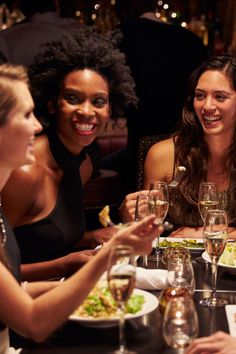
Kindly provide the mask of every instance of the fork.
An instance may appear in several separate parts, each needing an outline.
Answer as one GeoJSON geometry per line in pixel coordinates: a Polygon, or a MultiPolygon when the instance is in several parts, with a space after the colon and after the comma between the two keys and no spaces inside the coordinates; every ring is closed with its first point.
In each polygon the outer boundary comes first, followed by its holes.
{"type": "Polygon", "coordinates": [[[179,184],[183,177],[183,175],[184,175],[186,171],[186,167],[184,166],[178,166],[177,169],[177,173],[174,177],[174,179],[170,182],[172,183],[168,184],[168,187],[174,188],[179,184]]]}

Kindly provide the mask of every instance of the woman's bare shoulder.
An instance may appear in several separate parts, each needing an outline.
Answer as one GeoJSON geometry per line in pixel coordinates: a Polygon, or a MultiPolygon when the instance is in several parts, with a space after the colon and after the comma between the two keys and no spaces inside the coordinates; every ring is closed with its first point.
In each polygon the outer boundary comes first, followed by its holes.
{"type": "Polygon", "coordinates": [[[174,143],[173,138],[169,138],[169,139],[164,140],[156,143],[152,145],[147,154],[147,157],[150,156],[157,159],[161,157],[162,159],[164,155],[165,156],[172,156],[174,152],[174,143]]]}
{"type": "Polygon", "coordinates": [[[173,138],[170,138],[157,143],[153,145],[149,150],[146,157],[144,165],[144,186],[147,188],[151,180],[158,180],[169,181],[172,177],[174,165],[174,143],[173,138]]]}

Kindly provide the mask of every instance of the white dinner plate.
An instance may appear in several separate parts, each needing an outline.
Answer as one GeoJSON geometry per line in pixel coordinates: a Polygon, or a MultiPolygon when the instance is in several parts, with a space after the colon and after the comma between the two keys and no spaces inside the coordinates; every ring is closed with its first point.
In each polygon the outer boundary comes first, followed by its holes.
{"type": "MultiPolygon", "coordinates": [[[[133,293],[136,294],[145,296],[144,297],[144,303],[141,310],[134,314],[126,314],[125,316],[125,320],[138,318],[153,311],[158,307],[159,303],[158,299],[152,294],[146,291],[138,289],[134,289],[133,293]]],[[[101,318],[83,317],[73,314],[69,316],[69,320],[75,321],[79,323],[80,324],[91,327],[110,327],[118,324],[118,317],[101,318]]]]}
{"type": "MultiPolygon", "coordinates": [[[[184,240],[191,240],[191,238],[182,238],[164,237],[160,237],[159,240],[160,243],[166,240],[171,243],[179,243],[182,247],[182,244],[184,240]]],[[[203,244],[196,247],[192,247],[189,245],[183,245],[185,247],[189,249],[190,250],[194,250],[198,251],[200,250],[204,250],[203,239],[193,239],[195,240],[199,243],[201,243],[203,244]]],[[[156,242],[154,239],[152,247],[155,248],[156,246],[156,242]]],[[[162,249],[166,248],[167,247],[161,246],[159,247],[162,249]]],[[[170,246],[172,246],[171,244],[170,246]]]]}
{"type": "MultiPolygon", "coordinates": [[[[220,266],[234,270],[236,270],[236,266],[231,265],[227,265],[223,263],[219,260],[218,265],[220,266]]],[[[205,252],[207,251],[203,252],[202,257],[204,260],[210,263],[211,263],[211,260],[207,252],[205,252]]]]}

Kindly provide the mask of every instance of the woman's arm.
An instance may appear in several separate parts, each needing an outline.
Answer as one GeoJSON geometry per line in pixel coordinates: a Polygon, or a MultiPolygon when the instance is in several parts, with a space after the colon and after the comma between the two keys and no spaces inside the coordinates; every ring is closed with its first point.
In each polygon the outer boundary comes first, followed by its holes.
{"type": "Polygon", "coordinates": [[[173,174],[174,166],[174,146],[173,139],[168,139],[163,141],[162,141],[155,144],[150,148],[147,154],[144,164],[144,188],[149,189],[150,182],[156,180],[170,182],[173,174]]]}
{"type": "Polygon", "coordinates": [[[140,254],[149,253],[152,248],[152,241],[160,231],[158,227],[154,225],[155,216],[150,216],[139,222],[135,223],[124,229],[117,231],[117,234],[82,268],[59,286],[53,288],[46,293],[39,296],[33,300],[19,285],[8,270],[0,262],[0,278],[1,288],[0,317],[1,321],[8,325],[17,332],[25,336],[28,336],[37,341],[42,341],[60,325],[67,320],[68,316],[79,306],[96,283],[106,268],[110,248],[118,244],[127,244],[132,246],[136,254],[140,254]]]}
{"type": "Polygon", "coordinates": [[[63,257],[58,258],[49,261],[24,264],[21,265],[21,270],[22,280],[33,281],[42,280],[46,280],[59,277],[67,277],[69,276],[79,269],[85,264],[97,253],[96,250],[83,250],[85,251],[74,252],[67,255],[63,257]]]}

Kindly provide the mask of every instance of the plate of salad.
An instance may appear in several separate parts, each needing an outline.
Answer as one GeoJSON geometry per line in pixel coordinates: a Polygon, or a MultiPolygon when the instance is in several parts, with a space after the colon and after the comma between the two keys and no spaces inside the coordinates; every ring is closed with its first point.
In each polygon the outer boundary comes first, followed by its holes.
{"type": "MultiPolygon", "coordinates": [[[[102,285],[99,284],[92,290],[83,303],[73,314],[69,316],[69,320],[75,321],[83,325],[91,327],[101,327],[99,328],[110,327],[118,324],[119,317],[116,304],[106,284],[102,285]]],[[[158,307],[159,303],[157,298],[152,294],[140,289],[135,288],[130,298],[127,303],[126,310],[125,319],[133,319],[138,318],[153,311],[158,307]]]]}
{"type": "MultiPolygon", "coordinates": [[[[204,250],[204,246],[203,239],[199,239],[183,238],[176,238],[170,237],[164,238],[166,237],[160,237],[159,240],[159,247],[163,249],[169,247],[177,247],[179,246],[187,248],[191,250],[204,250]]],[[[154,239],[153,247],[155,247],[155,241],[154,239]]]]}
{"type": "MultiPolygon", "coordinates": [[[[236,270],[236,242],[228,242],[223,253],[220,258],[218,264],[220,266],[225,267],[236,270]]],[[[207,252],[206,251],[202,253],[202,258],[208,262],[211,262],[211,260],[207,252]]]]}

